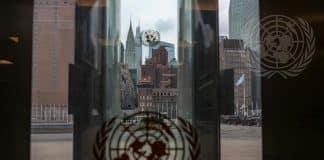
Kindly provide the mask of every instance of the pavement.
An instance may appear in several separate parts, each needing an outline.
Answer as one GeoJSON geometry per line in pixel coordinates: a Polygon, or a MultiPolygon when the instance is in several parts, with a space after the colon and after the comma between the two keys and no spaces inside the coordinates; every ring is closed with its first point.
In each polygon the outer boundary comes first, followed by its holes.
{"type": "MultiPolygon", "coordinates": [[[[261,129],[260,127],[240,126],[221,125],[221,160],[262,160],[262,150],[261,129]]],[[[72,133],[65,133],[63,134],[32,134],[31,139],[31,160],[73,160],[73,137],[72,133]]]]}
{"type": "Polygon", "coordinates": [[[241,126],[237,126],[221,125],[221,160],[262,160],[262,128],[260,127],[241,126]]]}
{"type": "Polygon", "coordinates": [[[70,132],[70,134],[32,134],[31,139],[31,160],[72,160],[73,158],[73,136],[70,132]]]}

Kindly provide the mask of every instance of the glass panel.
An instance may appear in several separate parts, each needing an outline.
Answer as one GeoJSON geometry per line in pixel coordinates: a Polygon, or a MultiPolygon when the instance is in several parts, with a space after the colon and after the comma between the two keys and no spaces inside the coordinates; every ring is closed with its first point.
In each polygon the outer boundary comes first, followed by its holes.
{"type": "Polygon", "coordinates": [[[218,74],[217,35],[218,31],[216,1],[166,0],[89,0],[69,1],[41,0],[35,2],[34,27],[33,79],[32,136],[32,159],[98,159],[161,159],[218,159],[219,155],[218,125],[218,74]]]}
{"type": "Polygon", "coordinates": [[[221,106],[221,160],[261,160],[262,156],[261,117],[262,106],[261,105],[261,78],[258,74],[260,70],[259,60],[252,58],[260,57],[260,49],[255,46],[256,42],[259,42],[259,30],[258,26],[259,18],[259,0],[220,0],[220,45],[219,52],[220,56],[221,106]],[[252,62],[258,62],[252,64],[252,62]]]}

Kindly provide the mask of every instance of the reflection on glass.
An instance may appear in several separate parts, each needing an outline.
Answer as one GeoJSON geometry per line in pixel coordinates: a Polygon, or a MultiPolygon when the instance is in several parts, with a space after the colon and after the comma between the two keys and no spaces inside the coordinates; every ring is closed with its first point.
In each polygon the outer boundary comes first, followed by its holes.
{"type": "Polygon", "coordinates": [[[7,60],[1,59],[0,62],[1,65],[10,65],[14,63],[12,62],[7,60]]]}
{"type": "Polygon", "coordinates": [[[259,35],[259,30],[254,30],[259,20],[259,0],[220,0],[220,42],[219,55],[220,59],[221,105],[221,155],[222,160],[240,159],[257,160],[263,159],[262,158],[261,116],[261,81],[260,77],[251,67],[251,54],[260,54],[260,50],[252,44],[259,41],[258,36],[254,36],[253,39],[251,34],[255,35],[259,35]],[[251,50],[255,51],[253,53],[246,50],[251,50]]]}
{"type": "Polygon", "coordinates": [[[14,64],[16,58],[15,57],[17,53],[17,49],[19,41],[19,37],[14,36],[10,36],[8,37],[1,37],[4,38],[0,40],[3,45],[1,48],[0,55],[0,65],[10,65],[14,64]]]}

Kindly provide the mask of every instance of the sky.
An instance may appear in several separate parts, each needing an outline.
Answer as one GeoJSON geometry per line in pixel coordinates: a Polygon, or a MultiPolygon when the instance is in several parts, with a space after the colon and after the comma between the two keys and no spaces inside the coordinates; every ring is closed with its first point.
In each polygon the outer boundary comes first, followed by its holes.
{"type": "MultiPolygon", "coordinates": [[[[140,24],[142,30],[151,29],[159,31],[162,41],[164,41],[172,43],[177,44],[177,32],[178,28],[177,21],[178,13],[177,8],[177,0],[122,0],[121,3],[121,40],[125,43],[130,23],[130,19],[132,20],[134,35],[136,27],[140,24]]],[[[220,35],[228,35],[228,14],[229,0],[220,0],[219,5],[219,9],[220,35]]],[[[144,59],[147,55],[148,49],[145,47],[143,49],[144,59]]]]}
{"type": "Polygon", "coordinates": [[[220,35],[228,35],[229,33],[229,26],[228,28],[229,24],[228,20],[229,6],[230,0],[219,0],[219,27],[220,35]]]}

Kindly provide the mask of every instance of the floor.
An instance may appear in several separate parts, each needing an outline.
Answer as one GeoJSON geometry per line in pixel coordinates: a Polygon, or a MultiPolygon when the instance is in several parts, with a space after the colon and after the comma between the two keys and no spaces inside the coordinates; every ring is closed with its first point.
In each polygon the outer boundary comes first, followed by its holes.
{"type": "MultiPolygon", "coordinates": [[[[257,127],[237,126],[221,125],[221,138],[221,160],[262,160],[262,147],[261,132],[261,128],[257,127]]],[[[32,134],[31,153],[31,160],[73,160],[72,149],[73,151],[72,138],[73,140],[72,134],[32,134]]]]}

